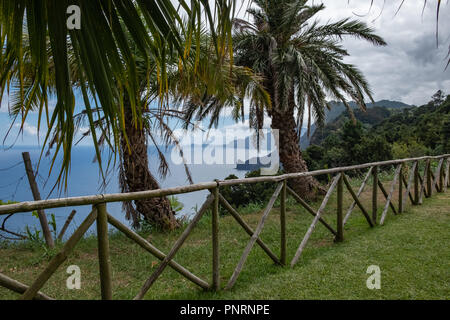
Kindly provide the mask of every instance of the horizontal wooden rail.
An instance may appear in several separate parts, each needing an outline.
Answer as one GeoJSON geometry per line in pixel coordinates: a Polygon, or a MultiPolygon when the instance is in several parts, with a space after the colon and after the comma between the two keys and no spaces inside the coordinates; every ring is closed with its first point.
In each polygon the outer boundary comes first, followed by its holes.
{"type": "Polygon", "coordinates": [[[436,156],[430,156],[393,160],[357,165],[328,169],[304,172],[286,174],[275,176],[264,176],[252,178],[222,180],[218,180],[211,182],[205,182],[189,185],[177,187],[144,191],[126,193],[104,194],[54,199],[35,201],[29,201],[0,206],[0,215],[44,209],[73,206],[90,205],[102,203],[117,202],[136,200],[180,194],[212,189],[218,186],[222,186],[242,184],[249,184],[261,182],[280,182],[286,179],[292,179],[301,177],[323,175],[368,168],[375,166],[384,166],[397,164],[414,161],[427,160],[433,160],[450,157],[450,154],[436,156]]]}
{"type": "Polygon", "coordinates": [[[433,160],[450,157],[450,154],[444,154],[446,155],[434,156],[427,156],[415,158],[409,158],[370,163],[327,169],[312,171],[296,173],[292,173],[275,176],[264,176],[251,178],[237,179],[221,180],[217,180],[220,186],[232,185],[241,184],[249,184],[261,182],[278,182],[287,179],[292,179],[301,177],[323,175],[333,174],[348,171],[363,169],[369,168],[373,166],[385,166],[392,165],[414,161],[427,160],[433,160]]]}
{"type": "MultiPolygon", "coordinates": [[[[8,289],[17,293],[22,294],[29,288],[28,286],[3,274],[0,273],[0,285],[8,289]]],[[[38,300],[54,300],[54,299],[46,295],[39,291],[38,291],[33,299],[38,300]]]]}
{"type": "Polygon", "coordinates": [[[0,215],[12,213],[32,211],[40,209],[87,205],[103,203],[128,201],[144,199],[157,197],[161,197],[210,189],[217,187],[217,182],[207,182],[184,186],[162,189],[126,193],[106,194],[72,197],[35,201],[30,201],[7,205],[0,206],[0,215]]]}

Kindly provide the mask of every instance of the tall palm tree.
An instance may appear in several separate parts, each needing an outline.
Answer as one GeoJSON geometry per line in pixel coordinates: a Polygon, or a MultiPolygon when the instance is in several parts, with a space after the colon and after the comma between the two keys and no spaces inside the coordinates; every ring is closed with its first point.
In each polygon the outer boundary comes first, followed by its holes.
{"type": "MultiPolygon", "coordinates": [[[[173,127],[169,124],[170,120],[183,119],[185,115],[175,107],[186,100],[201,108],[201,98],[207,92],[216,102],[233,104],[240,101],[237,97],[244,95],[250,95],[253,99],[269,103],[269,97],[260,84],[261,79],[247,68],[236,66],[229,67],[230,59],[224,59],[220,64],[215,53],[211,35],[202,29],[199,41],[192,44],[185,56],[185,61],[183,65],[179,65],[179,59],[177,55],[170,55],[167,59],[167,95],[166,102],[161,104],[159,93],[158,76],[155,68],[149,68],[138,52],[134,58],[137,62],[137,72],[140,83],[137,93],[138,98],[136,108],[142,116],[142,125],[133,119],[133,112],[127,96],[124,100],[124,125],[126,134],[121,134],[119,183],[123,192],[133,192],[147,190],[158,189],[160,185],[148,168],[149,161],[146,144],[150,143],[155,146],[159,157],[159,169],[161,176],[165,176],[168,169],[168,164],[159,145],[161,141],[166,147],[170,144],[174,144],[183,158],[183,152],[173,132],[173,127]]],[[[172,230],[178,225],[168,199],[164,197],[133,201],[134,205],[130,202],[124,202],[124,208],[129,218],[137,227],[142,216],[155,225],[167,230],[172,230]]],[[[112,133],[103,117],[97,123],[102,132],[112,133]]],[[[188,41],[189,35],[180,31],[182,46],[188,41]]],[[[185,164],[185,171],[189,182],[193,183],[189,170],[185,164]]],[[[187,122],[184,127],[188,127],[192,124],[187,122]]],[[[187,29],[185,25],[183,30],[187,29]]]]}
{"type": "MultiPolygon", "coordinates": [[[[145,109],[142,103],[142,78],[138,70],[139,64],[156,74],[158,91],[156,89],[157,100],[162,101],[167,97],[168,52],[178,57],[177,61],[182,64],[191,43],[198,41],[204,19],[212,31],[212,39],[217,59],[229,53],[222,51],[223,44],[227,43],[231,32],[231,18],[234,12],[235,0],[216,0],[213,7],[208,0],[178,1],[178,8],[169,0],[119,0],[96,1],[66,0],[18,1],[0,0],[0,102],[4,93],[12,88],[17,90],[16,100],[18,107],[14,120],[19,119],[23,125],[31,109],[39,112],[38,130],[43,120],[47,122],[47,133],[43,142],[42,155],[45,147],[54,146],[53,163],[59,153],[63,154],[62,166],[58,176],[58,183],[63,182],[66,188],[75,128],[74,113],[75,109],[74,86],[80,88],[85,103],[82,114],[87,118],[101,173],[105,172],[102,166],[100,143],[107,145],[114,155],[121,154],[121,186],[127,191],[156,188],[158,184],[148,170],[145,133],[150,127],[143,121],[149,117],[143,114],[145,109]],[[66,24],[68,5],[78,5],[81,13],[81,29],[69,30],[66,24]],[[183,46],[180,33],[181,16],[186,16],[187,22],[184,31],[191,40],[183,46]],[[57,94],[57,103],[54,109],[48,108],[48,98],[51,93],[57,94]],[[25,38],[30,50],[24,50],[25,38]]],[[[136,211],[131,211],[132,205],[127,205],[130,215],[136,221],[136,212],[154,220],[163,228],[172,229],[176,224],[167,199],[156,199],[151,201],[136,203],[136,211]]]]}
{"type": "MultiPolygon", "coordinates": [[[[171,137],[166,119],[169,115],[168,111],[149,106],[151,101],[143,99],[157,99],[156,91],[153,87],[158,86],[155,80],[149,80],[156,78],[156,74],[148,75],[152,72],[148,64],[144,64],[142,55],[134,57],[136,61],[138,77],[141,81],[138,91],[139,97],[135,108],[142,116],[141,121],[134,121],[129,96],[125,92],[124,107],[124,123],[125,133],[119,132],[120,136],[119,161],[119,181],[122,192],[129,192],[158,189],[160,185],[148,168],[147,141],[154,142],[159,154],[160,172],[163,177],[167,172],[167,162],[156,141],[157,128],[165,133],[165,142],[177,142],[175,137],[171,137]],[[152,97],[147,92],[153,92],[152,97]]],[[[31,59],[30,39],[28,34],[24,32],[23,43],[24,60],[21,61],[22,69],[16,64],[8,71],[11,76],[9,94],[10,98],[9,113],[15,119],[27,112],[37,111],[42,100],[42,93],[32,94],[34,80],[36,76],[31,59]],[[18,82],[22,80],[22,86],[18,82]]],[[[130,202],[124,202],[123,206],[126,212],[127,219],[132,220],[134,226],[138,227],[142,217],[154,225],[167,230],[173,229],[178,225],[168,199],[164,197],[135,201],[134,205],[130,202]]],[[[97,145],[103,147],[112,141],[113,131],[109,125],[102,106],[97,106],[91,119],[87,110],[81,107],[82,111],[73,116],[74,132],[79,132],[81,127],[84,127],[89,120],[94,124],[95,132],[89,130],[82,133],[81,140],[89,136],[98,135],[97,145]]],[[[87,86],[84,73],[76,62],[75,53],[71,47],[68,53],[70,74],[72,87],[80,90],[87,86]]],[[[48,55],[48,89],[50,94],[55,93],[56,85],[55,65],[53,57],[48,55]]],[[[62,133],[60,127],[48,131],[51,133],[47,154],[57,145],[62,133]]],[[[50,53],[50,45],[48,41],[46,51],[50,53]]],[[[96,157],[95,161],[100,162],[102,158],[96,157]]],[[[110,160],[114,153],[108,152],[110,160]]],[[[130,47],[134,47],[129,37],[130,47]]],[[[178,115],[171,113],[171,118],[178,115]]],[[[188,178],[190,179],[189,171],[187,170],[188,178]]],[[[114,150],[112,146],[108,151],[114,150]]],[[[85,101],[86,105],[90,101],[85,101]]]]}
{"type": "MultiPolygon", "coordinates": [[[[236,0],[215,0],[212,7],[209,0],[178,0],[177,9],[171,0],[115,0],[95,1],[73,0],[43,0],[39,1],[19,0],[0,0],[0,101],[12,82],[17,80],[21,100],[25,100],[24,75],[23,33],[29,34],[31,68],[34,75],[28,95],[38,95],[39,127],[42,119],[47,122],[48,131],[43,142],[43,150],[50,143],[52,130],[57,130],[60,134],[56,143],[53,162],[61,152],[63,156],[62,166],[57,180],[66,184],[75,130],[73,120],[75,102],[70,64],[75,64],[82,72],[81,87],[97,157],[101,157],[93,119],[97,105],[101,105],[103,116],[113,134],[108,144],[116,153],[120,149],[122,133],[126,137],[124,100],[127,96],[134,123],[141,125],[142,117],[136,106],[138,101],[137,90],[140,85],[132,50],[126,38],[126,33],[130,35],[144,62],[157,70],[160,99],[164,97],[167,90],[167,51],[177,52],[182,62],[185,50],[177,29],[183,15],[187,17],[188,29],[192,42],[196,41],[204,20],[213,31],[212,35],[216,56],[230,54],[221,50],[231,35],[231,19],[235,11],[236,0]],[[71,29],[67,28],[68,8],[73,5],[79,6],[81,15],[81,29],[71,29]],[[53,64],[55,80],[54,85],[57,102],[53,109],[48,109],[48,96],[52,89],[49,71],[49,55],[53,64]],[[90,97],[94,98],[96,106],[91,106],[90,97]],[[50,52],[46,50],[48,40],[50,44],[50,52]],[[70,61],[70,51],[72,51],[74,60],[70,61]],[[12,79],[17,69],[17,79],[12,79]]],[[[22,122],[26,119],[31,105],[23,104],[22,122]]],[[[104,172],[99,161],[100,171],[104,172]]]]}
{"type": "MultiPolygon", "coordinates": [[[[320,126],[324,121],[325,108],[329,107],[325,98],[330,98],[342,101],[353,114],[346,100],[347,95],[363,109],[367,108],[364,101],[365,96],[372,100],[371,93],[367,82],[359,70],[353,65],[344,63],[343,58],[349,54],[340,44],[342,37],[347,35],[366,40],[376,45],[385,45],[384,41],[362,22],[345,19],[334,23],[320,24],[312,19],[325,8],[323,4],[308,6],[306,0],[254,0],[251,7],[247,11],[253,22],[234,19],[234,35],[233,39],[234,63],[241,66],[246,66],[264,78],[263,83],[270,96],[272,104],[270,108],[264,108],[260,104],[252,102],[250,109],[250,125],[257,129],[263,126],[265,112],[271,119],[271,128],[279,130],[279,156],[285,172],[290,173],[307,171],[307,165],[303,159],[299,144],[299,137],[305,115],[308,120],[308,131],[314,117],[320,126]]],[[[292,188],[306,198],[312,199],[322,189],[313,177],[307,177],[291,180],[292,188]]]]}
{"type": "MultiPolygon", "coordinates": [[[[271,128],[279,130],[279,156],[284,169],[287,173],[307,171],[307,166],[302,157],[299,142],[304,117],[307,113],[308,133],[313,116],[320,126],[324,123],[325,109],[328,105],[325,98],[331,98],[342,101],[353,115],[352,110],[346,101],[346,95],[355,101],[361,109],[365,109],[365,95],[373,101],[367,81],[358,69],[352,65],[344,63],[343,58],[349,54],[339,43],[343,36],[348,35],[369,41],[375,45],[385,45],[384,40],[378,36],[364,23],[347,19],[322,25],[312,19],[325,8],[324,4],[308,6],[306,0],[285,0],[281,1],[265,0],[254,0],[255,7],[248,10],[249,15],[253,18],[253,24],[240,20],[235,21],[236,31],[234,43],[236,64],[248,66],[264,77],[264,84],[272,99],[272,108],[266,110],[271,120],[271,128]]],[[[294,189],[305,198],[313,198],[319,188],[318,183],[311,177],[297,179],[291,182],[294,189]]]]}
{"type": "MultiPolygon", "coordinates": [[[[218,63],[218,59],[214,52],[214,47],[211,35],[202,28],[199,35],[201,41],[192,43],[182,65],[179,64],[179,56],[175,53],[167,53],[167,92],[171,107],[160,98],[157,68],[153,68],[154,63],[148,64],[134,45],[130,36],[126,38],[133,53],[132,57],[136,62],[136,73],[140,83],[135,94],[137,98],[135,109],[141,116],[139,121],[135,121],[129,97],[126,92],[123,101],[125,133],[120,132],[119,163],[119,182],[122,192],[132,192],[157,189],[161,186],[149,169],[148,144],[153,144],[157,151],[160,165],[159,172],[161,176],[165,176],[168,170],[168,163],[160,146],[174,144],[183,158],[182,150],[169,122],[172,119],[183,119],[183,113],[176,109],[176,105],[186,100],[192,102],[199,101],[206,91],[217,101],[236,102],[236,96],[247,92],[253,94],[252,99],[258,99],[257,95],[268,101],[268,96],[260,84],[260,78],[256,76],[247,68],[234,66],[230,68],[229,59],[225,59],[226,63],[218,63]]],[[[36,77],[31,60],[29,35],[25,32],[23,42],[24,59],[22,63],[22,71],[16,64],[10,69],[11,81],[11,99],[10,114],[15,117],[32,110],[37,110],[42,99],[41,94],[30,94],[33,88],[33,81],[36,77]],[[22,88],[19,83],[19,74],[22,74],[22,88]],[[24,89],[23,97],[20,88],[24,89]]],[[[178,223],[171,208],[170,201],[165,197],[123,202],[127,218],[132,221],[134,226],[138,227],[142,217],[154,225],[166,230],[171,230],[177,227],[178,223]]],[[[81,139],[98,134],[97,145],[102,146],[108,145],[113,139],[114,133],[105,116],[102,106],[97,107],[91,120],[88,112],[84,109],[73,117],[74,130],[78,131],[89,119],[93,122],[95,130],[89,130],[83,134],[81,139]]],[[[84,74],[77,64],[74,50],[68,50],[69,70],[72,81],[72,87],[83,90],[87,85],[84,74]]],[[[49,92],[55,91],[55,65],[53,59],[49,54],[49,92]]],[[[55,147],[62,132],[57,128],[52,131],[49,148],[55,147]]],[[[186,47],[185,42],[189,41],[189,34],[184,23],[180,31],[182,45],[186,47]]],[[[189,182],[193,182],[186,164],[185,169],[189,182]]],[[[47,53],[51,50],[49,43],[47,53]]],[[[115,154],[110,152],[110,158],[115,154]]],[[[91,103],[85,100],[85,104],[91,103]]]]}

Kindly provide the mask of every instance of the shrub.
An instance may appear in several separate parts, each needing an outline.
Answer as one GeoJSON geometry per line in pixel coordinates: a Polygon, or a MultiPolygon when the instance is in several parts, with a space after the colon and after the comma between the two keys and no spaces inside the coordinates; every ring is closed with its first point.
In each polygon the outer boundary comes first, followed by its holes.
{"type": "MultiPolygon", "coordinates": [[[[221,188],[220,192],[229,203],[235,208],[245,207],[251,204],[256,205],[262,205],[268,202],[276,187],[275,183],[267,182],[262,183],[250,184],[244,184],[229,186],[225,186],[221,188]]],[[[245,176],[245,178],[257,177],[261,176],[259,169],[254,171],[248,172],[245,176]]],[[[239,178],[232,174],[225,178],[225,180],[235,179],[239,178]]],[[[225,209],[221,207],[221,213],[225,215],[225,209]]]]}

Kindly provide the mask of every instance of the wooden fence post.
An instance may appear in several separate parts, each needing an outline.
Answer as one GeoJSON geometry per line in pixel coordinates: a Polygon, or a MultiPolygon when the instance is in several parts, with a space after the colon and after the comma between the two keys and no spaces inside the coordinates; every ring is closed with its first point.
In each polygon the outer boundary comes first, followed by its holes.
{"type": "Polygon", "coordinates": [[[427,161],[427,165],[428,167],[426,179],[427,187],[426,197],[431,197],[432,195],[432,182],[431,161],[429,158],[427,161]]]}
{"type": "Polygon", "coordinates": [[[220,270],[219,249],[219,186],[213,189],[214,198],[212,220],[212,239],[213,261],[213,273],[212,286],[213,290],[218,291],[220,288],[220,270]]]}
{"type": "MultiPolygon", "coordinates": [[[[41,200],[39,190],[36,182],[29,154],[28,152],[23,152],[22,155],[28,179],[34,200],[41,200]]],[[[54,246],[54,241],[49,228],[47,219],[44,210],[40,209],[42,210],[37,210],[38,215],[39,219],[42,229],[45,240],[48,247],[53,248],[54,246]]]]}
{"type": "Polygon", "coordinates": [[[378,179],[378,166],[375,166],[374,165],[372,175],[373,173],[373,184],[372,189],[373,187],[372,194],[372,219],[375,226],[377,223],[377,203],[378,179]]]}
{"type": "Polygon", "coordinates": [[[450,157],[448,157],[447,160],[447,174],[446,172],[447,176],[447,187],[450,187],[450,157]]]}
{"type": "Polygon", "coordinates": [[[445,160],[444,158],[441,160],[442,162],[439,172],[439,192],[444,192],[444,179],[445,173],[444,160],[445,160]]]}
{"type": "Polygon", "coordinates": [[[281,237],[280,260],[283,265],[286,265],[286,246],[287,248],[286,241],[286,198],[287,182],[285,179],[283,182],[283,187],[281,192],[280,215],[280,227],[281,237]]]}
{"type": "Polygon", "coordinates": [[[403,164],[400,164],[399,178],[399,182],[398,199],[398,212],[400,215],[403,211],[403,164]]]}
{"type": "Polygon", "coordinates": [[[342,242],[344,238],[343,231],[343,177],[343,173],[342,171],[338,181],[337,188],[337,235],[335,239],[336,242],[342,242]]]}
{"type": "Polygon", "coordinates": [[[445,172],[444,185],[443,192],[446,192],[449,186],[450,182],[450,158],[447,158],[446,161],[446,167],[445,172]]]}
{"type": "Polygon", "coordinates": [[[416,161],[416,164],[414,174],[414,204],[417,205],[419,204],[419,161],[416,161]]]}
{"type": "Polygon", "coordinates": [[[98,248],[99,268],[101,284],[101,295],[103,300],[112,300],[112,284],[111,269],[109,249],[108,228],[108,221],[106,207],[106,203],[101,203],[94,206],[94,209],[97,209],[97,234],[98,248]]]}

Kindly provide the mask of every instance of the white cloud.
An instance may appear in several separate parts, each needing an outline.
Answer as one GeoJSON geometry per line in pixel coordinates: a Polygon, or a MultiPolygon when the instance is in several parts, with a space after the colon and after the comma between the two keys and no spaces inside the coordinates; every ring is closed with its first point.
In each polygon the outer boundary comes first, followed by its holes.
{"type": "MultiPolygon", "coordinates": [[[[38,134],[38,130],[36,126],[32,125],[31,126],[28,122],[24,122],[22,127],[23,129],[24,134],[26,134],[32,136],[36,136],[36,138],[38,134]]],[[[22,124],[17,123],[13,126],[16,128],[20,129],[21,125],[22,124]]],[[[42,136],[42,131],[41,134],[42,136]]]]}
{"type": "Polygon", "coordinates": [[[8,96],[9,95],[5,94],[4,95],[1,102],[0,109],[0,113],[7,113],[8,111],[8,96]]]}
{"type": "Polygon", "coordinates": [[[343,43],[351,55],[346,61],[354,64],[361,69],[368,80],[373,90],[375,100],[386,99],[399,100],[406,103],[420,105],[430,100],[431,95],[439,89],[441,89],[450,94],[450,69],[444,71],[446,63],[446,56],[448,52],[448,43],[450,39],[450,19],[443,19],[449,15],[450,5],[441,5],[439,28],[440,47],[436,48],[436,9],[435,2],[429,2],[422,15],[423,1],[405,1],[401,9],[395,17],[395,13],[401,1],[387,1],[381,15],[380,11],[384,0],[375,0],[374,5],[369,14],[362,17],[355,16],[353,12],[359,14],[367,14],[371,1],[351,1],[349,5],[344,1],[323,0],[326,7],[322,15],[323,22],[329,19],[333,21],[349,16],[364,21],[386,40],[388,47],[375,47],[368,43],[359,40],[345,38],[343,43]]]}

